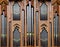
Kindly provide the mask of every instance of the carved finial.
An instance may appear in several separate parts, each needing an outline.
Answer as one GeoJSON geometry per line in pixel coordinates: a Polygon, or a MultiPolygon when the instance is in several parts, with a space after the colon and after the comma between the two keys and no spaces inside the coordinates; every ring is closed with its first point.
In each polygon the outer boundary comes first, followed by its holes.
{"type": "Polygon", "coordinates": [[[5,6],[4,8],[5,4],[4,1],[3,3],[2,1],[2,10],[5,10],[5,6]]]}

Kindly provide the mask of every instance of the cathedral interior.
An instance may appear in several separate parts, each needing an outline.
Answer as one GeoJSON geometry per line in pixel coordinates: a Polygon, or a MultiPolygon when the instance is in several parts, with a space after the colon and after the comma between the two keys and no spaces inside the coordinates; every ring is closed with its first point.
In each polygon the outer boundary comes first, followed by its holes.
{"type": "Polygon", "coordinates": [[[60,0],[0,0],[0,47],[60,47],[60,0]]]}

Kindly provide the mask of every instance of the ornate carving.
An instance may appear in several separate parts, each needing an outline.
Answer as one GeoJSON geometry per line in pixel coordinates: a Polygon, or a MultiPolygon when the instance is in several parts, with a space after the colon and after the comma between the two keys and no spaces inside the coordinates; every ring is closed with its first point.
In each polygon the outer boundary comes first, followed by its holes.
{"type": "Polygon", "coordinates": [[[2,2],[2,10],[5,10],[4,6],[6,5],[4,4],[6,3],[2,2]]]}
{"type": "Polygon", "coordinates": [[[1,0],[0,3],[0,5],[2,5],[4,1],[4,5],[5,3],[7,6],[8,2],[9,1],[3,0],[1,0]]]}
{"type": "Polygon", "coordinates": [[[2,8],[1,9],[2,11],[5,10],[5,15],[7,12],[7,6],[8,2],[6,0],[2,0],[1,2],[0,0],[0,4],[2,8]]]}
{"type": "Polygon", "coordinates": [[[60,0],[58,0],[57,3],[59,6],[60,4],[60,0]]]}
{"type": "Polygon", "coordinates": [[[52,0],[52,2],[53,6],[56,2],[58,6],[59,4],[60,6],[60,0],[56,1],[58,0],[52,0]]]}
{"type": "Polygon", "coordinates": [[[57,0],[52,0],[52,3],[53,5],[57,3],[57,0]]]}

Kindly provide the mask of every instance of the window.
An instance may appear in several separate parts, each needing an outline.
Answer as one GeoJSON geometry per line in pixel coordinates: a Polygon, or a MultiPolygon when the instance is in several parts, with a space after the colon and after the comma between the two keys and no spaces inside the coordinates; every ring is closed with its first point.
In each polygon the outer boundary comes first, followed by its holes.
{"type": "Polygon", "coordinates": [[[46,4],[44,3],[43,3],[40,8],[40,20],[47,20],[48,16],[47,18],[48,12],[48,8],[46,4]]]}
{"type": "Polygon", "coordinates": [[[20,36],[19,27],[16,26],[13,33],[13,47],[19,47],[20,45],[20,36]]]}
{"type": "Polygon", "coordinates": [[[20,20],[20,7],[18,3],[16,1],[13,6],[13,20],[20,20]]]}
{"type": "Polygon", "coordinates": [[[2,34],[1,41],[1,46],[7,46],[7,18],[4,13],[4,12],[3,10],[2,19],[2,30],[1,34],[2,32],[1,36],[2,34]]]}
{"type": "Polygon", "coordinates": [[[42,30],[42,32],[40,34],[40,38],[41,46],[44,47],[48,47],[48,33],[45,28],[45,26],[42,30]]]}
{"type": "Polygon", "coordinates": [[[33,33],[34,30],[34,25],[33,27],[34,19],[34,15],[33,8],[34,10],[33,5],[32,7],[30,0],[29,3],[27,6],[27,45],[34,45],[34,34],[33,36],[34,32],[33,33]]]}

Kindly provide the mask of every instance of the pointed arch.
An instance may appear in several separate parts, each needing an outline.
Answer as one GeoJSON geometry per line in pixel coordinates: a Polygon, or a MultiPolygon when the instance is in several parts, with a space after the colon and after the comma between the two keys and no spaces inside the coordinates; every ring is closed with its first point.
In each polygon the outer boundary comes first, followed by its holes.
{"type": "Polygon", "coordinates": [[[43,27],[42,32],[40,34],[40,38],[41,46],[44,47],[48,47],[48,33],[46,29],[44,28],[46,27],[43,27]]]}
{"type": "Polygon", "coordinates": [[[5,12],[3,10],[2,14],[1,19],[2,17],[1,21],[2,19],[2,25],[1,30],[2,28],[1,37],[1,46],[7,46],[7,17],[5,16],[5,12]]]}
{"type": "Polygon", "coordinates": [[[40,8],[40,20],[47,20],[48,18],[48,5],[47,7],[46,3],[43,2],[40,8]]]}
{"type": "Polygon", "coordinates": [[[16,46],[20,46],[20,35],[19,28],[20,27],[16,26],[13,33],[13,47],[16,46]]]}
{"type": "Polygon", "coordinates": [[[20,7],[18,3],[19,2],[14,2],[13,9],[13,20],[20,20],[20,7]]]}
{"type": "Polygon", "coordinates": [[[41,27],[45,26],[46,27],[48,26],[46,24],[42,24],[41,27]]]}

